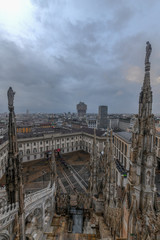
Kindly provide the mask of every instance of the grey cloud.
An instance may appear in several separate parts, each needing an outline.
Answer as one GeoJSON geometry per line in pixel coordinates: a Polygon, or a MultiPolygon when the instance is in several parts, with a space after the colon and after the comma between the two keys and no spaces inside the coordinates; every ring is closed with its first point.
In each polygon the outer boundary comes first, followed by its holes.
{"type": "MultiPolygon", "coordinates": [[[[36,7],[35,21],[31,28],[31,32],[28,33],[28,38],[22,39],[22,46],[10,36],[2,38],[3,32],[0,38],[0,71],[1,87],[0,98],[1,102],[0,107],[3,112],[6,108],[6,91],[11,84],[16,92],[15,102],[17,111],[21,112],[28,109],[32,112],[59,112],[76,111],[76,105],[80,100],[85,101],[88,105],[88,111],[93,112],[97,112],[99,104],[108,104],[109,108],[109,112],[137,112],[138,101],[138,97],[141,87],[139,82],[127,82],[126,75],[129,67],[136,66],[143,70],[144,66],[145,44],[146,40],[150,40],[150,33],[145,31],[130,33],[127,34],[127,30],[131,21],[137,13],[135,11],[136,7],[133,7],[123,1],[121,5],[114,1],[101,1],[101,5],[97,0],[77,1],[55,1],[47,0],[45,6],[43,1],[37,0],[33,2],[36,7]],[[88,16],[84,15],[91,5],[91,11],[88,16]],[[75,16],[74,8],[78,13],[78,17],[75,16]],[[29,33],[33,33],[33,37],[29,37],[29,33]]],[[[158,53],[153,53],[152,62],[155,77],[160,75],[158,65],[156,62],[160,56],[158,53]]],[[[153,43],[158,49],[158,41],[153,39],[153,43]]],[[[158,99],[158,92],[157,94],[155,99],[158,99]]]]}

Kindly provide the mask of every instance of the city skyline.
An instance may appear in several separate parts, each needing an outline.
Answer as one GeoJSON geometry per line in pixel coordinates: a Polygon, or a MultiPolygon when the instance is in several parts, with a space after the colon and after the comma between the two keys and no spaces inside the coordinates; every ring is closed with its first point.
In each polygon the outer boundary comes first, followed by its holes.
{"type": "Polygon", "coordinates": [[[78,2],[72,0],[48,1],[15,0],[13,4],[8,1],[0,1],[0,22],[1,26],[0,47],[0,77],[1,81],[0,98],[0,112],[7,112],[7,98],[6,94],[9,86],[12,86],[17,96],[15,104],[17,113],[25,112],[27,108],[31,112],[52,112],[56,113],[61,112],[76,112],[76,104],[80,101],[84,101],[88,107],[87,112],[97,113],[99,105],[107,105],[109,108],[109,113],[137,113],[138,109],[138,98],[144,77],[144,64],[145,42],[149,40],[152,44],[153,50],[151,58],[151,84],[154,97],[153,100],[153,113],[159,113],[160,85],[160,72],[159,65],[160,61],[159,40],[159,31],[157,21],[159,16],[160,4],[158,1],[152,2],[148,0],[142,3],[137,0],[132,3],[128,3],[122,0],[120,4],[114,2],[109,0],[105,1],[90,0],[78,2]]]}

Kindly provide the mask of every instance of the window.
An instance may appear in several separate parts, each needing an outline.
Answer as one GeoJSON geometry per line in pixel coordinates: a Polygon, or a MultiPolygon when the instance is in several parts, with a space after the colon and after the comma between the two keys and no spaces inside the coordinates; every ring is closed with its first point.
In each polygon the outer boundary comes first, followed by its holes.
{"type": "Polygon", "coordinates": [[[27,156],[27,160],[30,160],[30,156],[27,156]]]}
{"type": "Polygon", "coordinates": [[[67,138],[67,141],[69,141],[69,138],[67,138]]]}
{"type": "Polygon", "coordinates": [[[125,155],[127,155],[127,145],[125,143],[125,155]]]}
{"type": "Polygon", "coordinates": [[[33,148],[33,153],[36,153],[37,151],[37,149],[35,148],[33,148]]]}
{"type": "Polygon", "coordinates": [[[42,145],[42,141],[40,141],[40,145],[42,145]]]}
{"type": "Polygon", "coordinates": [[[48,144],[48,140],[47,139],[46,144],[48,144]]]}
{"type": "Polygon", "coordinates": [[[36,159],[36,155],[34,155],[34,159],[36,159]]]}
{"type": "Polygon", "coordinates": [[[42,146],[41,148],[40,146],[40,152],[44,151],[43,150],[42,146]]]}
{"type": "Polygon", "coordinates": [[[30,154],[30,149],[27,149],[26,153],[29,154],[30,154]]]}
{"type": "Polygon", "coordinates": [[[62,145],[62,148],[64,148],[64,142],[62,145]]]}
{"type": "Polygon", "coordinates": [[[59,139],[57,139],[57,142],[59,142],[59,139]]]}
{"type": "Polygon", "coordinates": [[[41,159],[43,156],[43,154],[40,154],[41,159]]]}
{"type": "Polygon", "coordinates": [[[73,140],[73,136],[71,139],[73,140]]]}
{"type": "Polygon", "coordinates": [[[67,149],[69,147],[69,143],[67,143],[67,149]]]}
{"type": "Polygon", "coordinates": [[[29,146],[29,143],[27,143],[27,146],[29,146]]]}
{"type": "Polygon", "coordinates": [[[121,151],[121,141],[119,141],[119,148],[121,151]]]}
{"type": "Polygon", "coordinates": [[[36,142],[34,142],[34,146],[36,146],[36,142]]]}
{"type": "Polygon", "coordinates": [[[22,144],[17,145],[19,146],[20,149],[22,146],[22,144]]]}
{"type": "Polygon", "coordinates": [[[20,156],[23,156],[23,151],[21,151],[23,150],[19,151],[20,156]]]}
{"type": "Polygon", "coordinates": [[[60,147],[60,145],[58,143],[57,146],[58,150],[60,147]]]}
{"type": "Polygon", "coordinates": [[[122,141],[122,153],[124,150],[124,143],[122,141]]]}
{"type": "Polygon", "coordinates": [[[47,152],[49,149],[49,147],[47,145],[46,148],[47,152]]]}

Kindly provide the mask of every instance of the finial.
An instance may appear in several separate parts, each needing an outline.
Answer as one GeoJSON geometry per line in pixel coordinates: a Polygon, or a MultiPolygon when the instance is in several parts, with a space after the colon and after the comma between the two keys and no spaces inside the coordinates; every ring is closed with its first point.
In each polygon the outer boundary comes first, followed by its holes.
{"type": "Polygon", "coordinates": [[[146,50],[145,65],[145,71],[150,71],[150,64],[149,60],[152,50],[152,49],[151,45],[149,41],[147,41],[146,44],[146,50]]]}
{"type": "Polygon", "coordinates": [[[13,109],[13,104],[15,92],[14,93],[12,87],[9,87],[7,94],[8,96],[8,106],[9,110],[12,109],[13,109]]]}

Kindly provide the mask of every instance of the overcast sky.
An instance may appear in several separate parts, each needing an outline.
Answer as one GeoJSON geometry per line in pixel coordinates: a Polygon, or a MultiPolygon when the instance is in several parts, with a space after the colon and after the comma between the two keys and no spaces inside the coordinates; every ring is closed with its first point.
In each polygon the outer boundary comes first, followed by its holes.
{"type": "Polygon", "coordinates": [[[82,0],[0,0],[0,112],[7,112],[7,91],[10,85],[16,93],[15,98],[15,109],[17,113],[26,112],[27,108],[31,112],[76,112],[76,104],[80,101],[84,101],[88,106],[87,112],[98,112],[98,105],[108,105],[109,113],[138,113],[138,99],[144,76],[144,64],[146,41],[149,40],[152,45],[151,64],[151,82],[153,93],[153,113],[160,113],[160,11],[160,0],[153,0],[82,0]]]}

